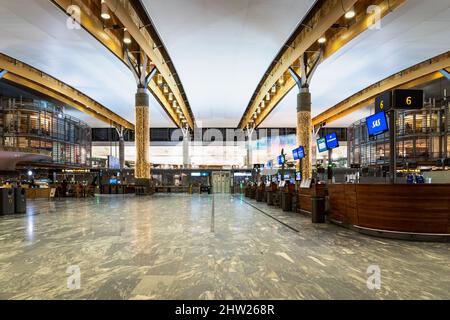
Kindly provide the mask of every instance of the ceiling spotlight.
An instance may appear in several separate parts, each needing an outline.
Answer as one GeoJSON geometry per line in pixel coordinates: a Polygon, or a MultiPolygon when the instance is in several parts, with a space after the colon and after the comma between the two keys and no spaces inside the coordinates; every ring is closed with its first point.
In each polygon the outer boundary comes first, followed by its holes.
{"type": "Polygon", "coordinates": [[[126,44],[132,44],[130,43],[132,42],[131,37],[129,32],[126,27],[124,30],[124,35],[123,42],[126,44]]]}
{"type": "Polygon", "coordinates": [[[327,40],[323,35],[322,37],[318,39],[318,43],[320,44],[324,44],[327,40]]]}
{"type": "Polygon", "coordinates": [[[261,104],[261,108],[265,108],[265,101],[262,101],[261,104]]]}
{"type": "Polygon", "coordinates": [[[164,87],[163,91],[164,89],[164,94],[168,94],[169,93],[169,89],[167,83],[166,85],[165,83],[164,87]]]}
{"type": "Polygon", "coordinates": [[[270,93],[267,93],[266,96],[266,100],[269,101],[270,101],[271,96],[270,93]]]}
{"type": "Polygon", "coordinates": [[[173,108],[176,109],[177,107],[177,101],[175,101],[177,100],[173,101],[173,108]]]}
{"type": "Polygon", "coordinates": [[[168,101],[173,101],[174,99],[174,94],[173,93],[169,93],[168,99],[170,100],[168,101]]]}
{"type": "Polygon", "coordinates": [[[157,84],[161,85],[163,82],[163,78],[161,74],[158,74],[157,77],[157,84]]]}
{"type": "Polygon", "coordinates": [[[284,83],[284,76],[283,76],[278,80],[280,81],[278,81],[280,85],[283,85],[284,83]]]}
{"type": "Polygon", "coordinates": [[[101,15],[102,19],[107,20],[108,20],[112,17],[111,16],[109,12],[109,9],[107,5],[104,0],[102,0],[101,3],[101,15]]]}
{"type": "Polygon", "coordinates": [[[253,117],[255,119],[257,119],[257,113],[255,113],[253,117]]]}
{"type": "Polygon", "coordinates": [[[347,19],[351,19],[355,17],[356,15],[355,11],[352,9],[348,11],[345,14],[345,18],[347,19]]]}
{"type": "Polygon", "coordinates": [[[276,88],[277,90],[276,86],[273,86],[271,90],[272,93],[276,93],[276,88]]]}

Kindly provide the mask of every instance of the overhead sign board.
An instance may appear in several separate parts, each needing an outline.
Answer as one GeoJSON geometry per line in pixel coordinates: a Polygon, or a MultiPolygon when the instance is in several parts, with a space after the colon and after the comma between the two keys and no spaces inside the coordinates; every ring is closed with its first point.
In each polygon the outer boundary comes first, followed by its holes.
{"type": "Polygon", "coordinates": [[[385,92],[375,98],[375,113],[386,112],[390,111],[393,108],[401,110],[422,109],[424,104],[424,94],[423,90],[401,89],[396,89],[394,90],[385,92]]]}
{"type": "Polygon", "coordinates": [[[385,112],[390,110],[392,106],[392,92],[390,91],[388,91],[376,97],[375,102],[375,113],[379,113],[383,111],[385,111],[385,112]]]}
{"type": "Polygon", "coordinates": [[[393,97],[394,105],[396,109],[406,110],[417,109],[422,109],[424,105],[424,90],[410,90],[398,89],[393,91],[393,97]]]}

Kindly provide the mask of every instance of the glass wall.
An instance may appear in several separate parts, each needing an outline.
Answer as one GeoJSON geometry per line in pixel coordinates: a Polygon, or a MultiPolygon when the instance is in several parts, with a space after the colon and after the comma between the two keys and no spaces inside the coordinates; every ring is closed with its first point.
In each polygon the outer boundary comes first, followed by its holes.
{"type": "MultiPolygon", "coordinates": [[[[450,120],[448,116],[450,107],[448,103],[438,107],[430,104],[421,110],[397,111],[396,128],[396,137],[397,143],[396,147],[397,157],[397,162],[399,166],[405,165],[408,163],[431,163],[444,158],[450,157],[450,120]]],[[[348,130],[350,154],[350,164],[356,164],[365,167],[377,165],[385,165],[389,164],[390,155],[389,132],[372,138],[368,137],[365,119],[353,124],[348,130]]]]}
{"type": "Polygon", "coordinates": [[[84,123],[63,113],[60,107],[44,101],[0,98],[0,147],[16,148],[24,150],[31,149],[41,151],[46,151],[51,153],[53,163],[59,165],[79,167],[90,167],[91,145],[91,129],[84,123]]]}

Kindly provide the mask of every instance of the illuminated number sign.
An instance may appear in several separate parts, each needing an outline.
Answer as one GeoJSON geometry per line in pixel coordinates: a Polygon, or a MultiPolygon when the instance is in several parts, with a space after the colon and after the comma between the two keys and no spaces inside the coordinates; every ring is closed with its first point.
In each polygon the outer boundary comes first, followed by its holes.
{"type": "Polygon", "coordinates": [[[384,111],[386,111],[385,112],[390,110],[392,106],[392,92],[390,91],[386,91],[388,92],[385,92],[379,96],[376,97],[375,102],[375,112],[378,113],[384,111]]]}
{"type": "Polygon", "coordinates": [[[411,109],[422,109],[424,104],[424,94],[423,90],[408,90],[398,89],[394,91],[394,104],[396,109],[408,110],[411,109]]]}
{"type": "Polygon", "coordinates": [[[317,140],[317,144],[319,152],[324,152],[328,150],[326,142],[326,139],[325,138],[321,138],[317,140]]]}
{"type": "Polygon", "coordinates": [[[366,121],[369,136],[375,136],[384,133],[389,130],[387,122],[386,113],[383,111],[367,118],[366,121]]]}

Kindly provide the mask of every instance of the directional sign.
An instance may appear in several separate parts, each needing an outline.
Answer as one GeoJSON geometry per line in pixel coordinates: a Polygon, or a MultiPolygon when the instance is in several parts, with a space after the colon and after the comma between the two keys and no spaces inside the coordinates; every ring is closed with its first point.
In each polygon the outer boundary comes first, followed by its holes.
{"type": "Polygon", "coordinates": [[[388,91],[376,97],[375,102],[375,113],[378,113],[382,111],[386,111],[385,112],[390,110],[392,106],[392,92],[390,91],[388,91]]]}
{"type": "Polygon", "coordinates": [[[424,105],[424,90],[408,90],[398,89],[394,90],[393,97],[394,105],[396,109],[408,110],[415,109],[422,109],[424,105]]]}

